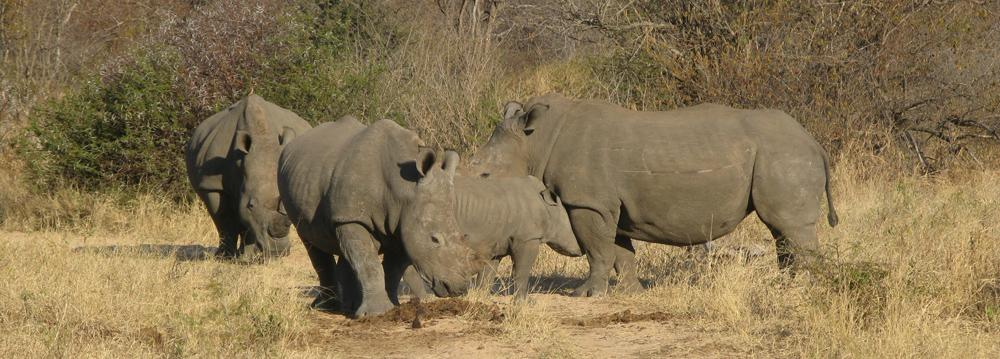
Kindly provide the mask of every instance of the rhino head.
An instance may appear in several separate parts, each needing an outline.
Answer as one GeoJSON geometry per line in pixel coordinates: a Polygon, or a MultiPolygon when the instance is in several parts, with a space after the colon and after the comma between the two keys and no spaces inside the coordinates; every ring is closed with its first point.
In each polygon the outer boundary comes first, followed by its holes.
{"type": "Polygon", "coordinates": [[[404,207],[400,220],[400,232],[403,245],[415,268],[438,296],[456,296],[466,293],[471,279],[485,264],[485,260],[472,246],[467,234],[460,230],[456,213],[456,199],[454,181],[455,172],[459,162],[458,153],[448,151],[441,157],[429,149],[421,152],[416,162],[417,170],[421,176],[416,186],[413,199],[404,207]]]}
{"type": "Polygon", "coordinates": [[[476,154],[471,160],[468,167],[463,173],[471,176],[486,177],[516,177],[531,174],[530,161],[529,137],[535,131],[534,123],[542,112],[548,109],[547,105],[536,104],[527,109],[519,102],[511,101],[505,107],[502,121],[494,130],[487,142],[476,154]]]}
{"type": "Polygon", "coordinates": [[[289,128],[282,128],[280,135],[270,126],[258,97],[250,96],[247,100],[246,111],[238,123],[233,145],[233,149],[238,152],[237,166],[243,180],[238,193],[238,215],[246,230],[243,234],[242,253],[245,257],[251,258],[261,256],[267,258],[287,255],[290,247],[288,236],[291,223],[281,205],[277,185],[277,164],[282,145],[292,139],[296,133],[289,128]]]}

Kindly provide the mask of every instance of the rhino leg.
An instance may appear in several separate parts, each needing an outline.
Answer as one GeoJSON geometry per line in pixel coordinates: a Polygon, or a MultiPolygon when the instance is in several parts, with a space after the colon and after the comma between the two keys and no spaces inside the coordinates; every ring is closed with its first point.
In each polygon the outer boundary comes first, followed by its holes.
{"type": "Polygon", "coordinates": [[[571,226],[582,247],[587,254],[588,263],[590,267],[588,277],[584,283],[573,291],[572,296],[600,296],[606,293],[611,270],[615,260],[616,246],[614,242],[616,227],[607,224],[599,213],[586,208],[573,208],[570,213],[571,226]]]}
{"type": "Polygon", "coordinates": [[[411,265],[406,268],[403,277],[403,282],[406,284],[410,291],[412,296],[422,300],[425,299],[429,299],[434,296],[429,292],[425,283],[413,266],[411,265]]]}
{"type": "Polygon", "coordinates": [[[807,269],[814,264],[818,254],[819,245],[815,229],[815,224],[807,224],[796,226],[786,226],[778,227],[766,223],[776,241],[776,249],[779,268],[784,269],[790,268],[796,270],[803,269],[807,269]]]}
{"type": "Polygon", "coordinates": [[[344,313],[353,314],[360,307],[362,298],[361,287],[353,270],[351,265],[345,257],[341,256],[338,260],[336,266],[336,276],[337,288],[341,304],[340,310],[344,313]]]}
{"type": "Polygon", "coordinates": [[[223,197],[221,192],[209,191],[199,191],[198,195],[205,205],[219,234],[220,243],[218,248],[215,253],[216,257],[229,259],[234,258],[238,255],[237,243],[240,234],[244,229],[238,220],[237,213],[230,206],[223,202],[223,197]]]}
{"type": "Polygon", "coordinates": [[[539,251],[540,241],[536,240],[531,240],[527,241],[515,241],[512,246],[512,255],[515,290],[515,301],[522,301],[526,299],[529,291],[528,284],[531,270],[536,260],[539,251]]]}
{"type": "Polygon", "coordinates": [[[486,266],[477,275],[475,285],[478,288],[483,288],[491,293],[497,276],[497,272],[500,262],[499,258],[489,260],[486,266]]]}
{"type": "Polygon", "coordinates": [[[386,291],[385,276],[378,254],[377,244],[375,239],[367,229],[356,223],[349,223],[337,226],[336,233],[343,257],[350,265],[359,283],[361,291],[361,303],[354,313],[354,317],[361,317],[381,314],[393,308],[393,304],[390,300],[386,291]]]}
{"type": "Polygon", "coordinates": [[[631,238],[619,235],[615,237],[615,255],[614,268],[618,275],[619,279],[617,290],[624,293],[634,293],[642,291],[644,289],[638,278],[636,267],[635,250],[631,238]]]}
{"type": "Polygon", "coordinates": [[[386,250],[383,255],[383,270],[385,274],[385,287],[390,301],[396,305],[399,305],[398,294],[401,279],[403,278],[406,270],[411,267],[411,263],[407,255],[398,250],[386,250]]]}
{"type": "Polygon", "coordinates": [[[307,242],[303,242],[305,246],[311,262],[319,278],[319,287],[317,288],[319,292],[311,305],[312,308],[323,311],[337,311],[340,307],[336,293],[338,288],[336,267],[333,256],[323,251],[307,242]]]}
{"type": "Polygon", "coordinates": [[[753,184],[751,190],[752,204],[758,216],[770,229],[776,241],[779,268],[787,268],[793,266],[806,268],[818,253],[819,246],[815,230],[815,224],[820,212],[822,194],[825,189],[826,175],[823,159],[818,156],[814,160],[783,154],[776,154],[758,161],[755,165],[753,184]]]}

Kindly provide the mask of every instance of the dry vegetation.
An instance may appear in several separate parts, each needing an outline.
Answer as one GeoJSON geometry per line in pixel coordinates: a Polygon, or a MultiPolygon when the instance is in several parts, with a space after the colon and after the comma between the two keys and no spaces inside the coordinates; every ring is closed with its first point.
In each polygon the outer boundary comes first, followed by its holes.
{"type": "MultiPolygon", "coordinates": [[[[476,291],[458,302],[420,303],[421,328],[415,330],[408,314],[360,323],[307,310],[315,277],[303,249],[295,246],[290,257],[262,265],[243,265],[207,259],[217,241],[210,220],[188,195],[118,187],[96,192],[73,186],[40,187],[22,152],[28,121],[46,101],[72,96],[94,70],[114,74],[132,49],[149,47],[149,41],[171,42],[191,54],[178,72],[181,92],[204,91],[201,113],[253,86],[284,81],[242,74],[260,59],[239,51],[243,59],[211,59],[210,38],[162,36],[198,32],[162,24],[206,25],[233,6],[209,1],[136,2],[110,7],[101,1],[16,1],[0,4],[0,265],[0,357],[177,357],[181,356],[382,357],[603,357],[1000,357],[1000,154],[996,140],[1000,99],[1000,8],[995,3],[903,1],[863,2],[706,2],[699,6],[670,1],[443,1],[433,2],[385,1],[351,14],[360,19],[385,18],[390,23],[361,21],[335,64],[308,64],[347,83],[320,84],[337,92],[295,92],[292,85],[275,94],[300,107],[328,94],[333,105],[297,109],[321,118],[345,111],[400,120],[431,142],[471,153],[490,130],[504,102],[550,91],[611,100],[633,108],[657,109],[711,100],[746,107],[777,107],[795,115],[834,153],[833,193],[842,222],[837,228],[819,227],[828,260],[807,276],[791,277],[777,270],[769,233],[752,215],[735,233],[720,240],[721,251],[708,258],[667,246],[639,244],[640,276],[650,288],[641,294],[589,299],[564,296],[586,273],[586,261],[544,252],[535,268],[532,301],[515,305],[509,298],[476,291]],[[229,75],[193,71],[200,67],[230,69],[229,75]]],[[[245,20],[267,34],[272,20],[247,10],[245,20]]],[[[263,52],[284,53],[285,43],[254,44],[263,52]]],[[[251,9],[279,6],[277,1],[241,1],[251,9]]],[[[285,18],[296,18],[294,9],[281,7],[285,18]]]]}

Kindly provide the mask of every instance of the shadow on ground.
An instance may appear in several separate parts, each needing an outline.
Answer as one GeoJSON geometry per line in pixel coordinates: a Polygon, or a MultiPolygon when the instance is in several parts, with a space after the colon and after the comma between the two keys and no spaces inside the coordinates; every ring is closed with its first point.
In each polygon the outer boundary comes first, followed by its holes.
{"type": "Polygon", "coordinates": [[[164,244],[160,245],[146,244],[139,245],[118,245],[96,246],[84,246],[71,249],[75,253],[82,253],[97,254],[111,256],[145,256],[165,258],[174,258],[181,261],[199,261],[212,260],[217,247],[208,247],[200,245],[176,245],[164,244]]]}

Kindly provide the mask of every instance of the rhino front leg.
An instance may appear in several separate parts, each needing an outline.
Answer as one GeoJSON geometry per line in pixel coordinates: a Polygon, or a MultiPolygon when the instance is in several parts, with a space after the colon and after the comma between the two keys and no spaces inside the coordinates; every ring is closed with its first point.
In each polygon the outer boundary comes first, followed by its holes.
{"type": "Polygon", "coordinates": [[[337,299],[338,282],[337,278],[336,267],[333,256],[323,251],[307,242],[303,241],[313,267],[319,278],[318,294],[311,305],[312,308],[323,311],[335,311],[340,308],[340,304],[337,299]]]}
{"type": "Polygon", "coordinates": [[[385,275],[385,285],[388,296],[391,302],[397,305],[399,304],[398,295],[400,281],[404,278],[404,274],[407,269],[411,267],[411,263],[407,255],[398,250],[385,250],[383,256],[383,268],[385,275]]]}
{"type": "Polygon", "coordinates": [[[350,265],[360,285],[361,293],[361,304],[354,313],[354,317],[360,317],[381,314],[395,307],[386,293],[385,277],[376,245],[376,241],[366,228],[356,223],[351,223],[338,226],[336,232],[343,256],[350,265]]]}
{"type": "Polygon", "coordinates": [[[614,268],[618,275],[619,279],[617,290],[624,293],[633,293],[642,291],[644,289],[638,278],[636,267],[635,252],[632,239],[626,236],[617,235],[615,239],[615,255],[614,268]]]}
{"type": "Polygon", "coordinates": [[[522,301],[526,299],[529,291],[528,284],[531,270],[536,260],[538,253],[540,244],[540,240],[531,240],[527,241],[516,241],[512,247],[512,256],[514,276],[515,292],[515,301],[522,301]]]}
{"type": "Polygon", "coordinates": [[[403,275],[403,282],[406,284],[410,291],[412,296],[422,300],[432,298],[433,296],[428,290],[425,283],[413,266],[411,265],[406,268],[403,275]]]}
{"type": "Polygon", "coordinates": [[[238,252],[237,245],[239,234],[243,231],[243,227],[239,222],[236,211],[223,202],[223,196],[221,192],[207,191],[199,191],[198,195],[205,205],[219,234],[219,246],[215,253],[216,257],[229,259],[237,257],[238,252]]]}
{"type": "Polygon", "coordinates": [[[606,294],[611,270],[615,260],[616,248],[614,241],[616,228],[607,224],[599,213],[585,208],[573,208],[570,213],[570,221],[574,232],[586,254],[590,268],[588,277],[584,283],[573,291],[572,296],[600,296],[606,294]]]}

